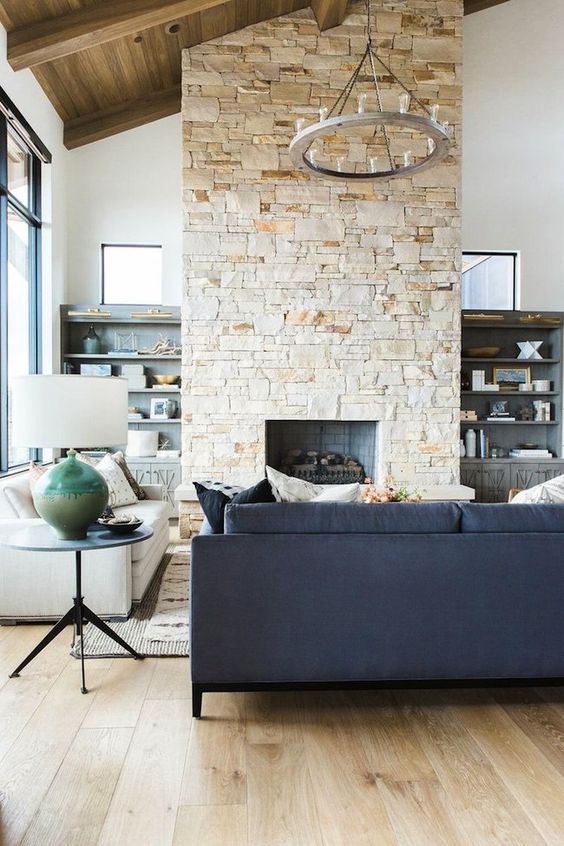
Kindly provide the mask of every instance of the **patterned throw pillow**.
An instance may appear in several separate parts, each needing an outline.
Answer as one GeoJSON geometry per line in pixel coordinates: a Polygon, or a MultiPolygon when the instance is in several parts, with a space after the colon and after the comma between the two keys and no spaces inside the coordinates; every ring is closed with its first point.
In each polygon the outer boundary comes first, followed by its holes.
{"type": "MultiPolygon", "coordinates": [[[[111,455],[122,471],[138,500],[144,500],[148,499],[148,495],[138,483],[128,466],[123,451],[118,451],[111,455]]],[[[77,453],[77,459],[93,467],[97,468],[101,460],[81,453],[77,453]]]]}
{"type": "Polygon", "coordinates": [[[194,483],[201,507],[210,526],[213,534],[222,534],[224,530],[224,514],[226,506],[231,503],[247,504],[252,503],[271,503],[276,501],[270,483],[266,478],[250,488],[245,490],[240,490],[232,496],[226,495],[219,487],[225,488],[229,491],[233,490],[232,486],[212,486],[207,488],[198,482],[194,483]]]}
{"type": "Polygon", "coordinates": [[[123,506],[131,505],[137,502],[138,500],[121,468],[111,455],[108,453],[95,467],[104,478],[108,486],[109,492],[109,505],[113,508],[123,506]]]}
{"type": "Polygon", "coordinates": [[[32,461],[29,466],[29,486],[33,496],[37,483],[47,470],[48,468],[45,466],[32,461]]]}
{"type": "Polygon", "coordinates": [[[112,454],[112,456],[124,474],[130,486],[137,497],[139,501],[148,499],[148,496],[144,489],[140,486],[129,468],[125,457],[123,451],[118,451],[112,454]]]}
{"type": "Polygon", "coordinates": [[[204,481],[193,482],[202,488],[206,490],[213,490],[221,492],[230,499],[237,493],[241,492],[244,489],[240,486],[227,484],[223,482],[206,480],[204,481]]]}

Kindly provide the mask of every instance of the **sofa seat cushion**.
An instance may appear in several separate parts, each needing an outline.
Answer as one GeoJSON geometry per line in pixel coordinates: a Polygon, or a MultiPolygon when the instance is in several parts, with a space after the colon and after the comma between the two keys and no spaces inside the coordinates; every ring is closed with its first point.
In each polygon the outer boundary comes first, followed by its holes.
{"type": "Polygon", "coordinates": [[[433,534],[456,533],[460,532],[460,512],[457,503],[401,503],[373,504],[338,502],[309,502],[305,503],[279,503],[269,504],[227,505],[225,517],[225,534],[259,533],[292,534],[347,534],[351,533],[372,534],[388,533],[401,534],[433,534]]]}
{"type": "Polygon", "coordinates": [[[462,533],[564,533],[564,505],[552,504],[516,504],[512,503],[486,504],[460,503],[462,517],[461,526],[462,533]]]}
{"type": "Polygon", "coordinates": [[[145,541],[132,545],[131,549],[133,562],[137,561],[144,557],[151,549],[160,530],[163,526],[168,525],[168,520],[170,516],[170,507],[168,503],[160,500],[145,500],[131,505],[113,509],[116,515],[127,513],[130,514],[135,514],[138,518],[143,520],[146,526],[153,529],[153,536],[145,541]]]}

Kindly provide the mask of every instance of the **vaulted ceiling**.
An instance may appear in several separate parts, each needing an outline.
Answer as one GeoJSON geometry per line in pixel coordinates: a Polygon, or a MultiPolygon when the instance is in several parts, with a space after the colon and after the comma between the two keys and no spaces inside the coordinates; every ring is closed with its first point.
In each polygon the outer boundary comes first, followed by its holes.
{"type": "MultiPolygon", "coordinates": [[[[64,122],[65,145],[71,149],[175,113],[180,110],[181,50],[255,23],[310,6],[321,31],[337,26],[346,14],[347,0],[0,0],[0,21],[8,31],[8,59],[14,70],[31,69],[64,122]]],[[[472,13],[508,0],[465,0],[465,13],[472,13]]]]}

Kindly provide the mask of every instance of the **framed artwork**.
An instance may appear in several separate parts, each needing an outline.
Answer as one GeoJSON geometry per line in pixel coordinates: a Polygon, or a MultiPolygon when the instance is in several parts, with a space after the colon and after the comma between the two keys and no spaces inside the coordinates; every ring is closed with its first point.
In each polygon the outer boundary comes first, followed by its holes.
{"type": "Polygon", "coordinates": [[[495,416],[505,416],[509,414],[509,401],[505,400],[497,400],[490,403],[490,415],[495,416]]]}
{"type": "Polygon", "coordinates": [[[493,382],[501,386],[499,388],[510,390],[510,388],[517,391],[519,384],[529,384],[531,381],[531,367],[493,367],[493,382]]]}
{"type": "Polygon", "coordinates": [[[151,398],[150,415],[150,419],[168,419],[168,403],[167,399],[155,398],[151,398]]]}

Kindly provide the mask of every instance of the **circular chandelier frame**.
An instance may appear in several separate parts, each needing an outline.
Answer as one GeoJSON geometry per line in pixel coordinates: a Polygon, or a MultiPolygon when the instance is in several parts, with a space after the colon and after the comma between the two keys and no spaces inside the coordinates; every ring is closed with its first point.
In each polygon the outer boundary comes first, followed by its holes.
{"type": "Polygon", "coordinates": [[[431,109],[415,96],[380,57],[372,41],[370,0],[366,0],[367,12],[367,43],[366,48],[358,64],[329,111],[325,109],[320,110],[321,120],[298,131],[289,146],[290,158],[296,169],[335,181],[350,180],[377,181],[408,175],[433,167],[449,155],[450,139],[447,122],[443,124],[436,121],[438,106],[431,109]],[[308,153],[316,139],[328,137],[363,126],[373,126],[375,130],[381,127],[386,149],[388,169],[380,171],[346,171],[325,166],[317,161],[314,156],[308,153]],[[392,154],[388,132],[389,127],[409,129],[426,136],[428,140],[427,155],[416,162],[409,160],[409,154],[405,154],[404,166],[396,166],[392,154]],[[358,113],[343,112],[365,64],[369,64],[369,71],[373,81],[376,95],[378,111],[365,112],[366,92],[362,92],[362,107],[359,99],[358,113]],[[402,90],[403,107],[397,112],[383,111],[376,63],[382,66],[385,72],[402,90]],[[424,114],[409,113],[409,105],[412,100],[417,104],[424,114]]]}
{"type": "Polygon", "coordinates": [[[429,118],[414,114],[395,112],[366,112],[358,114],[343,114],[320,121],[305,128],[295,136],[290,145],[289,152],[291,160],[296,169],[306,172],[310,172],[337,181],[348,180],[371,181],[412,174],[434,166],[446,158],[449,152],[450,140],[447,130],[440,124],[429,118]],[[416,162],[375,173],[369,172],[337,171],[307,158],[307,153],[316,139],[339,134],[345,128],[355,129],[363,126],[401,127],[418,131],[434,141],[434,150],[424,158],[416,162]]]}

